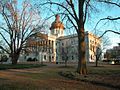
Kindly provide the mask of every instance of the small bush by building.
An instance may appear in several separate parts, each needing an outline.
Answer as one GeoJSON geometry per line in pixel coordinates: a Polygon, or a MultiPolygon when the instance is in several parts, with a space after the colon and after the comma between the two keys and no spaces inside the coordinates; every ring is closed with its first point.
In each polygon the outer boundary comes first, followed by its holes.
{"type": "Polygon", "coordinates": [[[8,58],[7,55],[3,55],[2,57],[1,55],[1,59],[0,62],[7,62],[8,58]]]}
{"type": "Polygon", "coordinates": [[[38,61],[39,60],[35,58],[31,59],[33,58],[28,58],[27,61],[30,62],[34,61],[38,61]]]}

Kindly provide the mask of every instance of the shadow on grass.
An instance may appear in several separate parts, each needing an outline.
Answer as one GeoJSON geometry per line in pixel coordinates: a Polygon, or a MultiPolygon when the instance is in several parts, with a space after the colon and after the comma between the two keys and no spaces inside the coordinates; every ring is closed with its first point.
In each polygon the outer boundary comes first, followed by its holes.
{"type": "Polygon", "coordinates": [[[72,68],[76,68],[73,66],[60,66],[57,68],[69,68],[67,69],[72,68]]]}
{"type": "Polygon", "coordinates": [[[9,79],[1,78],[0,79],[1,80],[7,80],[9,79]]]}
{"type": "Polygon", "coordinates": [[[86,77],[90,77],[88,76],[79,75],[79,76],[83,78],[79,78],[75,76],[79,74],[75,73],[77,72],[72,72],[68,71],[64,72],[60,71],[62,72],[58,72],[59,75],[67,78],[71,80],[73,80],[85,82],[96,85],[107,87],[112,88],[116,90],[120,90],[120,86],[119,85],[115,85],[117,86],[111,84],[97,81],[93,80],[92,80],[86,77]]]}
{"type": "Polygon", "coordinates": [[[9,83],[4,84],[0,85],[0,90],[38,90],[38,87],[35,86],[31,84],[27,84],[23,85],[20,83],[13,84],[9,83]]]}
{"type": "Polygon", "coordinates": [[[104,68],[106,66],[92,66],[90,67],[100,68],[104,68]]]}
{"type": "Polygon", "coordinates": [[[37,68],[42,67],[47,65],[44,64],[18,64],[14,65],[10,64],[0,64],[0,70],[13,69],[20,69],[33,68],[37,68]]]}

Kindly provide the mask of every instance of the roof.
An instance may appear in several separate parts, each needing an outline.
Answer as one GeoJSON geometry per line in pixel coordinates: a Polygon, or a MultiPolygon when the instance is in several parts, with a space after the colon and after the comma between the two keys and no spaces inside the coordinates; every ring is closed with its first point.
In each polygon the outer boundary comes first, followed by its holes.
{"type": "Polygon", "coordinates": [[[51,24],[50,30],[58,28],[64,30],[65,29],[64,25],[60,20],[60,16],[58,14],[54,17],[56,17],[55,21],[51,24]]]}

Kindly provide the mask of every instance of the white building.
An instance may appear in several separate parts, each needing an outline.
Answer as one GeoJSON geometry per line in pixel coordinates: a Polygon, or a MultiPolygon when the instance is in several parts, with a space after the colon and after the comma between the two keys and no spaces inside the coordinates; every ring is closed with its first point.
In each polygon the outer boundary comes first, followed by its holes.
{"type": "MultiPolygon", "coordinates": [[[[55,20],[51,25],[50,30],[50,34],[46,35],[46,34],[39,33],[36,35],[30,38],[26,44],[27,46],[26,50],[25,59],[32,58],[36,58],[40,61],[51,62],[63,62],[67,59],[68,61],[75,62],[78,60],[78,41],[77,34],[70,35],[66,36],[64,36],[64,30],[65,28],[63,24],[60,20],[60,16],[58,15],[56,15],[56,19],[55,20]]],[[[95,62],[95,57],[96,49],[99,45],[100,46],[101,41],[99,40],[97,36],[93,35],[92,33],[86,32],[85,34],[86,50],[86,60],[89,62],[95,62]]]]}

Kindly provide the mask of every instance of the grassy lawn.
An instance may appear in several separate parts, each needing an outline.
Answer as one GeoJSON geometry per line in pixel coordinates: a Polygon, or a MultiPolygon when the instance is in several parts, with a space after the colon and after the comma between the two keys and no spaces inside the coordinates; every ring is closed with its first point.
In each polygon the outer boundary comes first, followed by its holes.
{"type": "Polygon", "coordinates": [[[46,65],[36,64],[18,64],[14,65],[10,64],[0,64],[0,70],[11,69],[19,69],[32,68],[36,68],[41,67],[46,65]]]}
{"type": "MultiPolygon", "coordinates": [[[[9,68],[11,66],[12,68],[8,69],[0,70],[0,90],[119,90],[120,82],[120,66],[109,66],[97,67],[89,66],[88,69],[88,73],[89,73],[86,77],[79,75],[75,73],[76,67],[76,65],[73,65],[66,68],[64,66],[60,65],[58,66],[53,64],[49,66],[50,65],[48,65],[44,67],[39,66],[39,63],[36,69],[34,66],[34,64],[23,64],[25,65],[20,64],[17,66],[19,69],[13,69],[13,67],[14,66],[8,65],[9,68]],[[60,75],[59,72],[64,72],[64,74],[69,73],[67,74],[72,73],[75,78],[75,79],[71,80],[73,79],[66,77],[60,75]],[[29,68],[27,68],[21,69],[18,67],[22,67],[25,66],[29,68]],[[102,81],[102,85],[101,83],[102,81]],[[96,83],[97,82],[99,83],[96,83]]],[[[7,65],[5,65],[6,66],[7,68],[7,65]]],[[[2,67],[1,65],[0,67],[2,67]]]]}
{"type": "Polygon", "coordinates": [[[85,76],[77,74],[76,72],[70,70],[66,71],[64,71],[60,72],[60,75],[65,77],[71,79],[79,81],[86,82],[96,85],[108,87],[112,88],[117,89],[119,90],[120,88],[120,65],[105,65],[107,66],[102,66],[98,67],[90,66],[88,68],[88,75],[85,76]]]}

